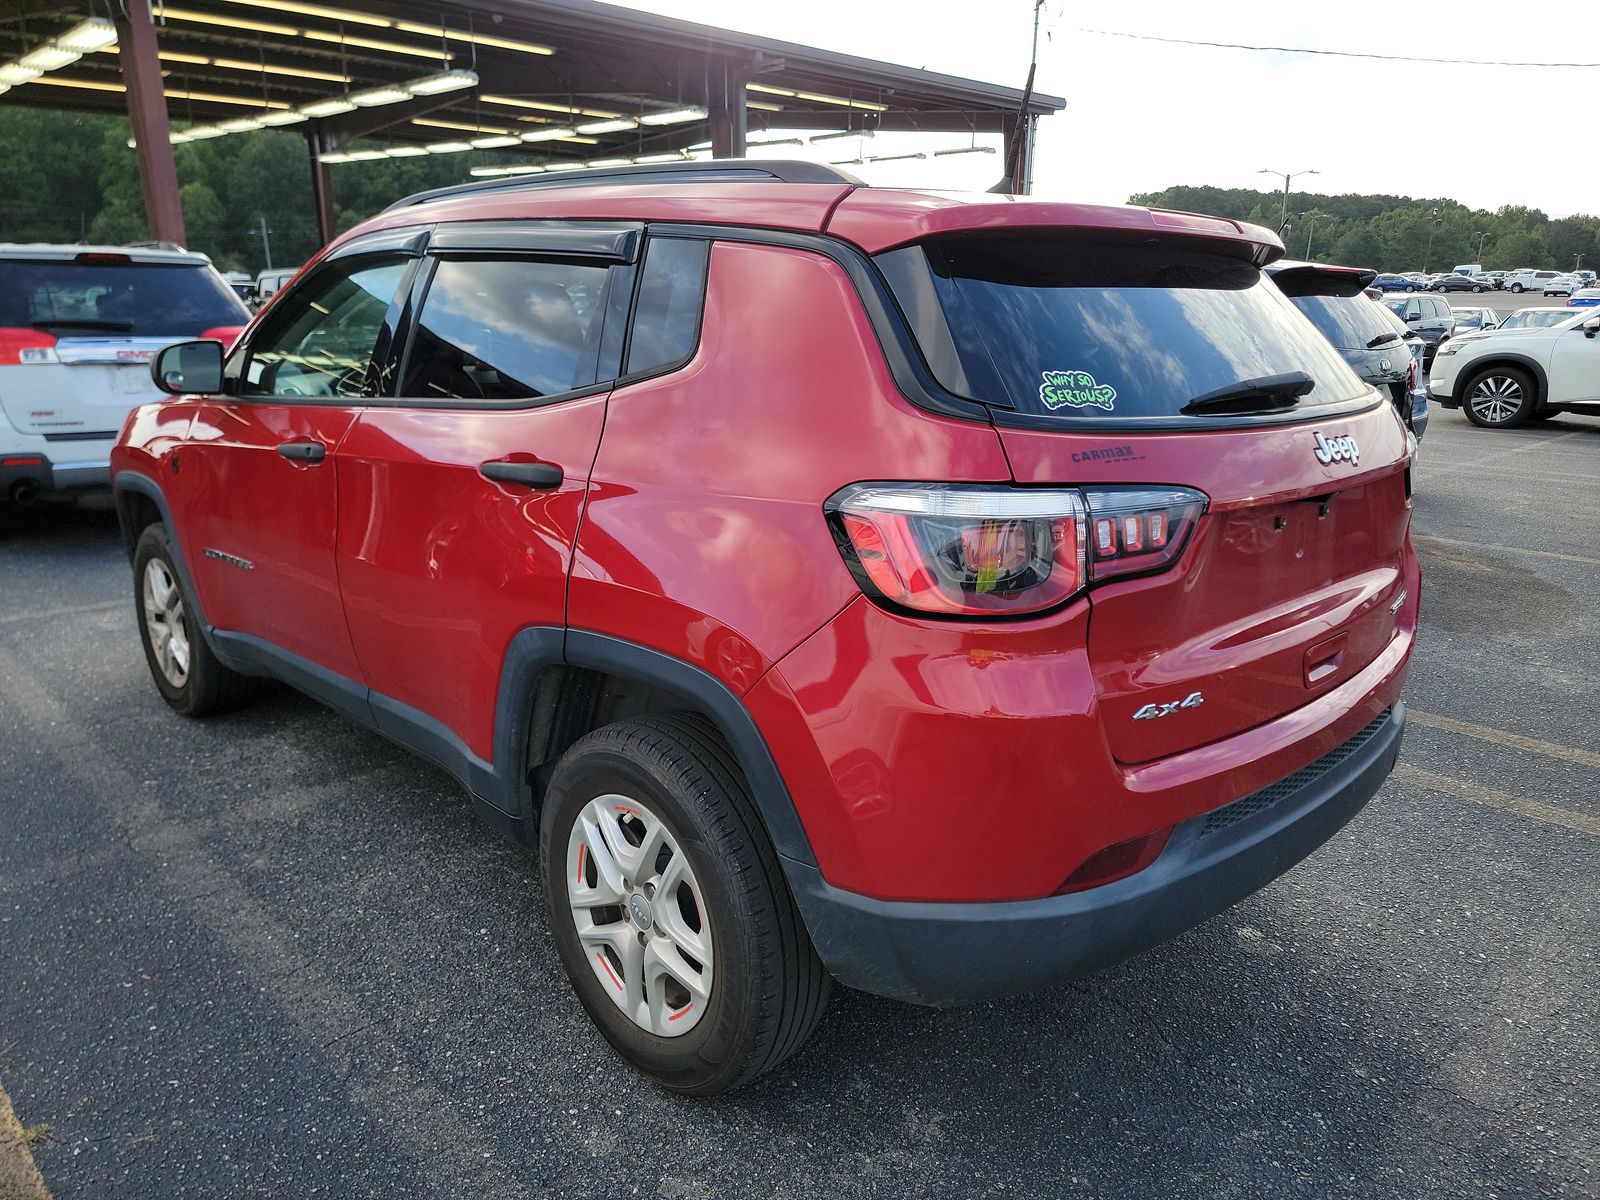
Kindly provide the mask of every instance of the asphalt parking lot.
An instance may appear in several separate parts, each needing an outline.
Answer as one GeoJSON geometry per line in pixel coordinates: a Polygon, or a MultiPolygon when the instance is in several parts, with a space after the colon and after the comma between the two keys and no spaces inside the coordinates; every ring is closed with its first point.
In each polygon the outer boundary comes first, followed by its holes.
{"type": "Polygon", "coordinates": [[[1407,693],[1414,720],[1396,774],[1371,806],[1319,854],[1244,904],[1154,952],[1066,988],[942,1013],[843,992],[798,1060],[740,1093],[712,1102],[675,1099],[642,1082],[610,1054],[561,980],[531,859],[479,824],[445,777],[287,690],[209,724],[173,717],[152,689],[134,632],[130,576],[109,511],[98,504],[0,516],[0,1080],[24,1123],[50,1126],[34,1156],[56,1197],[288,1196],[611,1197],[1020,1196],[1059,1197],[1584,1197],[1600,1195],[1600,974],[1595,957],[1600,918],[1600,418],[1564,416],[1531,428],[1490,434],[1436,408],[1417,474],[1415,529],[1424,567],[1423,635],[1407,693]]]}

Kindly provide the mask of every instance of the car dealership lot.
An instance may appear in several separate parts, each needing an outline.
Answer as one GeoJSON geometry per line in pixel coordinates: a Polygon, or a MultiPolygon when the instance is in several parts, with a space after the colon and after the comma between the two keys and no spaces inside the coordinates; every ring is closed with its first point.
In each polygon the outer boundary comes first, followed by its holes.
{"type": "Polygon", "coordinates": [[[1168,945],[1067,988],[937,1013],[848,993],[837,997],[819,1034],[792,1065],[723,1100],[689,1101],[660,1094],[612,1057],[568,991],[547,933],[532,860],[477,823],[448,779],[293,693],[275,689],[255,708],[201,725],[172,716],[152,689],[135,636],[128,568],[106,506],[0,515],[0,830],[0,1078],[23,1121],[52,1127],[36,1158],[56,1195],[810,1196],[814,1195],[1591,1196],[1600,1194],[1596,852],[1600,849],[1600,607],[1600,419],[1575,417],[1493,434],[1435,408],[1417,474],[1415,530],[1424,569],[1423,631],[1407,695],[1413,718],[1396,776],[1344,834],[1255,898],[1168,945]]]}

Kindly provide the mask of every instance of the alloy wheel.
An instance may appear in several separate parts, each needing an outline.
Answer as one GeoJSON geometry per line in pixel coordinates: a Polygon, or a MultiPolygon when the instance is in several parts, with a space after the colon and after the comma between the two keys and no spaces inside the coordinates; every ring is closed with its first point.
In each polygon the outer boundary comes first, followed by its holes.
{"type": "Polygon", "coordinates": [[[142,597],[146,634],[157,664],[167,682],[174,688],[182,688],[188,679],[191,649],[187,630],[182,592],[167,565],[160,558],[152,558],[146,565],[143,578],[142,597]]]}
{"type": "Polygon", "coordinates": [[[1514,417],[1523,405],[1523,391],[1520,381],[1507,375],[1490,374],[1482,377],[1474,384],[1468,400],[1474,414],[1487,424],[1502,424],[1514,417]]]}
{"type": "Polygon", "coordinates": [[[601,988],[635,1025],[659,1037],[676,1037],[691,1031],[704,1016],[713,986],[714,940],[700,884],[683,850],[658,815],[636,797],[606,794],[587,802],[572,825],[567,850],[568,900],[579,942],[601,988]]]}

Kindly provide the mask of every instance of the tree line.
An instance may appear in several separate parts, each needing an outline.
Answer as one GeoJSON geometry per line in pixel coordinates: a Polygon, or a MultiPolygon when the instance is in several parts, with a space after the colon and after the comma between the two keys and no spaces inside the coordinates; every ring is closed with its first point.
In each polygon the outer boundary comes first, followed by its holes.
{"type": "MultiPolygon", "coordinates": [[[[1486,270],[1527,268],[1572,270],[1580,266],[1600,270],[1600,216],[1574,215],[1554,220],[1536,208],[1506,205],[1493,212],[1470,208],[1450,199],[1420,199],[1391,195],[1333,195],[1311,192],[1290,192],[1288,224],[1282,234],[1289,256],[1391,272],[1448,270],[1456,264],[1480,262],[1486,270]]],[[[1133,196],[1129,203],[1211,214],[1278,228],[1282,217],[1281,192],[1180,186],[1133,196]]]]}
{"type": "MultiPolygon", "coordinates": [[[[1448,269],[1457,263],[1480,262],[1488,269],[1527,267],[1568,269],[1600,266],[1600,216],[1553,218],[1536,209],[1510,205],[1490,214],[1447,199],[1419,199],[1390,195],[1334,195],[1293,192],[1284,237],[1291,255],[1391,271],[1448,269]]],[[[127,243],[148,237],[127,119],[26,108],[0,108],[0,241],[127,243]]],[[[250,271],[302,264],[318,247],[305,139],[294,130],[261,130],[175,146],[182,205],[190,247],[207,253],[221,269],[250,271]]],[[[477,152],[375,161],[331,168],[336,227],[343,230],[409,193],[467,180],[471,166],[520,161],[504,154],[477,152]]],[[[1129,198],[1131,203],[1214,214],[1279,227],[1281,194],[1245,189],[1174,187],[1129,198]]]]}

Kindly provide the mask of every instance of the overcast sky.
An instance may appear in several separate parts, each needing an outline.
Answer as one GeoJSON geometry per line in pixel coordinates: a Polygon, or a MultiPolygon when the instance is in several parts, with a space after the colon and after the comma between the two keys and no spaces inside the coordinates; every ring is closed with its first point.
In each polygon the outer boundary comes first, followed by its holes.
{"type": "MultiPolygon", "coordinates": [[[[1385,193],[1456,200],[1481,209],[1523,203],[1556,216],[1600,212],[1600,139],[1593,124],[1600,69],[1517,68],[1405,63],[1168,45],[1082,33],[1078,26],[1170,37],[1433,57],[1522,61],[1600,61],[1600,3],[1524,4],[1467,0],[1432,6],[1373,0],[1307,5],[1247,0],[1221,6],[1162,0],[1094,7],[1047,0],[1037,89],[1067,98],[1066,111],[1041,121],[1034,180],[1036,193],[1088,202],[1123,203],[1131,193],[1181,184],[1268,188],[1274,184],[1259,169],[1320,171],[1293,186],[1333,193],[1385,193]]],[[[1019,87],[1026,77],[1032,0],[996,0],[958,5],[945,0],[637,0],[633,7],[822,47],[1019,87]]],[[[998,154],[849,167],[873,184],[987,187],[1002,174],[998,154]]],[[[861,148],[869,155],[962,144],[968,139],[921,134],[909,140],[881,136],[861,148]]],[[[859,142],[823,142],[815,156],[855,157],[859,142]]]]}

